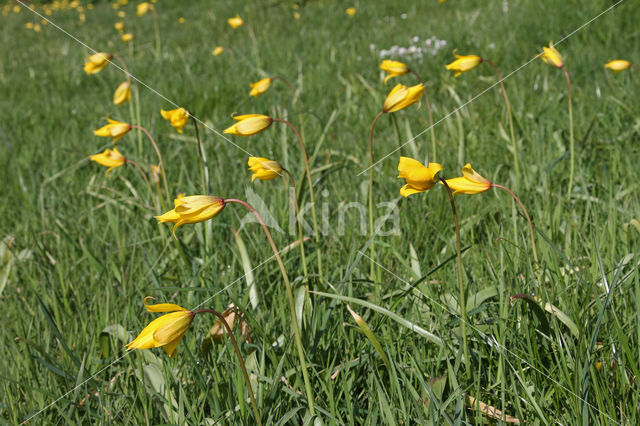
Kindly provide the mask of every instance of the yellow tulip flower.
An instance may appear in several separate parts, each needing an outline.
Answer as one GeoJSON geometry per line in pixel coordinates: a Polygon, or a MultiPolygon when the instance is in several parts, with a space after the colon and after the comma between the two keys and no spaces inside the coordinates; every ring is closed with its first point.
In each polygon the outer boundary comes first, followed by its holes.
{"type": "Polygon", "coordinates": [[[134,35],[131,33],[124,33],[126,34],[122,34],[121,39],[124,42],[129,42],[133,40],[134,39],[134,35]]]}
{"type": "Polygon", "coordinates": [[[182,128],[188,123],[189,117],[189,113],[185,109],[181,108],[170,110],[161,110],[161,114],[164,119],[171,122],[170,123],[179,133],[183,133],[182,128]]]}
{"type": "Polygon", "coordinates": [[[355,15],[357,11],[356,10],[354,7],[350,7],[345,10],[346,14],[352,17],[355,15]]]}
{"type": "Polygon", "coordinates": [[[148,2],[143,2],[139,4],[138,4],[136,8],[136,12],[139,17],[144,15],[150,11],[153,11],[154,9],[153,5],[148,2]]]}
{"type": "Polygon", "coordinates": [[[109,62],[113,57],[111,54],[100,52],[87,57],[87,61],[84,65],[84,71],[88,74],[95,74],[105,68],[109,62]]]}
{"type": "Polygon", "coordinates": [[[134,340],[126,345],[127,350],[136,349],[148,349],[158,347],[162,347],[169,357],[172,357],[175,353],[177,346],[190,326],[195,315],[195,313],[175,304],[162,303],[164,304],[147,305],[146,303],[149,297],[144,300],[145,308],[150,312],[171,312],[158,318],[157,318],[147,325],[134,340]]]}
{"type": "Polygon", "coordinates": [[[469,195],[478,194],[489,190],[492,186],[491,182],[476,172],[468,162],[462,169],[463,176],[446,180],[447,185],[454,191],[454,194],[467,194],[469,195]]]}
{"type": "Polygon", "coordinates": [[[121,83],[118,87],[114,93],[113,98],[113,103],[117,105],[121,105],[130,100],[131,94],[130,85],[130,81],[126,81],[121,83]]]}
{"type": "Polygon", "coordinates": [[[416,160],[406,157],[400,157],[398,168],[399,173],[398,178],[405,178],[406,184],[401,188],[400,193],[405,198],[410,195],[426,191],[435,185],[438,180],[438,173],[444,168],[438,163],[429,163],[428,167],[416,160]]]}
{"type": "Polygon", "coordinates": [[[121,138],[131,130],[131,126],[130,124],[113,120],[107,117],[108,124],[94,131],[95,135],[103,137],[112,137],[114,143],[121,138]]]}
{"type": "Polygon", "coordinates": [[[152,165],[151,168],[151,177],[154,184],[158,184],[160,181],[160,177],[162,173],[162,171],[159,165],[152,165]]]}
{"type": "Polygon", "coordinates": [[[253,89],[250,92],[250,96],[256,97],[256,98],[260,95],[266,92],[269,88],[271,84],[272,80],[272,78],[264,78],[254,83],[250,83],[250,87],[253,89]]]}
{"type": "Polygon", "coordinates": [[[126,16],[126,12],[124,11],[119,11],[117,14],[118,17],[121,18],[125,18],[126,16]]]}
{"type": "Polygon", "coordinates": [[[461,73],[466,72],[478,66],[483,60],[480,56],[476,55],[457,55],[454,50],[454,55],[457,59],[450,64],[446,65],[446,69],[449,70],[454,71],[454,77],[458,77],[461,73]]]}
{"type": "Polygon", "coordinates": [[[541,59],[547,64],[553,66],[557,68],[563,68],[564,64],[562,55],[554,48],[551,41],[548,48],[543,46],[543,54],[540,55],[541,59]]]}
{"type": "Polygon", "coordinates": [[[606,66],[604,67],[610,69],[617,73],[618,72],[626,70],[630,68],[632,64],[629,61],[625,60],[611,60],[611,61],[604,65],[606,66]]]}
{"type": "Polygon", "coordinates": [[[127,160],[124,156],[122,156],[118,150],[114,148],[113,150],[109,149],[105,149],[105,151],[101,153],[90,156],[90,160],[95,162],[105,167],[109,167],[105,174],[109,174],[113,169],[121,166],[125,164],[127,160]]]}
{"type": "Polygon", "coordinates": [[[120,32],[123,32],[124,28],[124,22],[120,21],[114,24],[114,29],[115,29],[120,32]]]}
{"type": "Polygon", "coordinates": [[[252,182],[257,178],[261,180],[271,180],[281,176],[282,170],[282,166],[276,161],[270,160],[266,158],[260,157],[249,157],[248,162],[249,167],[252,173],[252,182]]]}
{"type": "Polygon", "coordinates": [[[237,16],[228,19],[227,21],[229,26],[234,29],[242,27],[244,23],[243,19],[238,15],[235,15],[237,16]]]}
{"type": "Polygon", "coordinates": [[[224,133],[239,136],[251,136],[261,132],[269,127],[272,123],[273,119],[267,116],[259,114],[247,114],[235,116],[232,118],[238,122],[223,131],[224,133]]]}
{"type": "Polygon", "coordinates": [[[424,87],[422,83],[417,85],[409,87],[399,84],[394,87],[388,95],[384,103],[383,108],[384,113],[394,112],[405,108],[419,101],[424,91],[424,87]]]}
{"type": "Polygon", "coordinates": [[[405,64],[401,62],[387,59],[382,61],[380,68],[389,74],[384,80],[384,84],[389,79],[393,77],[400,76],[404,75],[410,72],[409,67],[405,64]]]}
{"type": "Polygon", "coordinates": [[[224,47],[220,46],[217,46],[212,52],[214,56],[218,56],[222,54],[224,51],[224,47]]]}
{"type": "Polygon", "coordinates": [[[185,224],[192,224],[202,222],[212,218],[218,214],[225,206],[225,200],[220,197],[215,196],[197,195],[191,196],[181,197],[174,199],[174,209],[167,212],[162,215],[156,217],[159,223],[169,222],[174,223],[173,232],[179,227],[185,224]]]}

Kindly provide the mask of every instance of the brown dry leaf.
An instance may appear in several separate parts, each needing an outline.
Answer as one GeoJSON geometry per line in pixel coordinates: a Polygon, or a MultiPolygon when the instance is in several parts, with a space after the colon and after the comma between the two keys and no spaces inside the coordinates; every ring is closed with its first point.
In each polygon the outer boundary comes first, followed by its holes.
{"type": "Polygon", "coordinates": [[[516,424],[520,424],[521,420],[517,418],[512,416],[506,415],[496,408],[492,406],[486,404],[480,401],[469,395],[467,398],[467,403],[470,409],[477,409],[490,418],[497,420],[500,420],[506,423],[516,424]]]}

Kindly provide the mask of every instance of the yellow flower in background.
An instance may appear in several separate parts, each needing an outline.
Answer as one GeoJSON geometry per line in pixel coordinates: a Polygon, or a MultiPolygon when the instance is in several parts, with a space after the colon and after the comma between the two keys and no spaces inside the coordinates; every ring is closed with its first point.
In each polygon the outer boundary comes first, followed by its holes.
{"type": "Polygon", "coordinates": [[[401,84],[397,84],[388,95],[384,103],[383,108],[384,113],[394,112],[405,108],[419,101],[423,93],[424,89],[423,83],[414,86],[408,87],[401,84]]]}
{"type": "Polygon", "coordinates": [[[135,339],[126,345],[127,350],[136,349],[148,349],[158,347],[162,347],[170,358],[174,355],[177,346],[190,326],[195,315],[196,314],[178,305],[165,303],[153,305],[147,305],[146,303],[149,297],[144,299],[145,308],[150,312],[171,312],[150,322],[135,339]]]}
{"type": "Polygon", "coordinates": [[[118,150],[114,148],[113,150],[107,148],[104,152],[90,156],[90,160],[95,162],[105,167],[109,167],[105,174],[109,174],[113,169],[121,166],[126,163],[126,158],[120,154],[118,150]]]}
{"type": "Polygon", "coordinates": [[[345,10],[346,14],[352,17],[355,15],[357,11],[356,10],[354,7],[350,7],[345,10]]]}
{"type": "Polygon", "coordinates": [[[281,176],[283,168],[277,161],[270,160],[266,158],[260,157],[249,157],[248,162],[249,168],[253,174],[251,181],[253,182],[256,178],[262,180],[271,180],[281,176]]]}
{"type": "Polygon", "coordinates": [[[446,180],[446,182],[450,188],[454,191],[454,194],[466,194],[471,195],[484,192],[490,189],[492,185],[490,181],[478,174],[468,162],[462,169],[463,176],[446,180]]]}
{"type": "Polygon", "coordinates": [[[113,98],[113,103],[117,105],[121,105],[130,100],[131,94],[130,85],[130,81],[125,81],[119,85],[114,93],[113,98]]]}
{"type": "Polygon", "coordinates": [[[119,11],[117,14],[117,16],[121,18],[125,18],[126,16],[126,12],[124,11],[119,11]]]}
{"type": "Polygon", "coordinates": [[[625,60],[611,60],[611,61],[606,64],[605,63],[605,68],[611,69],[612,70],[617,73],[618,72],[626,70],[630,68],[631,67],[631,63],[629,61],[625,60]]]}
{"type": "Polygon", "coordinates": [[[179,23],[184,23],[185,21],[184,17],[179,17],[178,20],[179,23]]]}
{"type": "Polygon", "coordinates": [[[143,2],[139,4],[138,4],[136,8],[136,12],[139,17],[144,15],[150,11],[154,11],[154,7],[151,3],[147,2],[143,2]]]}
{"type": "Polygon", "coordinates": [[[122,34],[121,38],[123,42],[129,42],[133,40],[134,39],[134,35],[131,33],[124,33],[126,34],[122,34]]]}
{"type": "Polygon", "coordinates": [[[449,70],[454,71],[454,77],[458,77],[461,73],[466,72],[478,66],[482,62],[482,58],[477,55],[457,55],[454,50],[454,55],[457,59],[450,64],[446,65],[446,69],[449,70]]]}
{"type": "Polygon", "coordinates": [[[34,25],[33,22],[27,22],[24,24],[25,28],[29,29],[33,29],[34,25]]]}
{"type": "Polygon", "coordinates": [[[220,46],[218,46],[213,49],[212,53],[214,56],[218,56],[222,54],[224,51],[224,47],[220,46]]]}
{"type": "Polygon", "coordinates": [[[229,26],[234,29],[242,27],[244,24],[244,22],[242,18],[238,15],[235,15],[237,16],[228,19],[227,21],[229,26]]]}
{"type": "Polygon", "coordinates": [[[444,168],[438,163],[429,163],[427,167],[419,161],[406,157],[400,157],[398,168],[399,173],[398,178],[403,178],[407,181],[400,191],[401,195],[406,198],[410,195],[426,191],[435,185],[438,180],[438,173],[444,168]]]}
{"type": "Polygon", "coordinates": [[[293,15],[294,19],[299,20],[301,17],[300,13],[298,11],[294,11],[293,15]]]}
{"type": "Polygon", "coordinates": [[[160,177],[162,173],[162,171],[159,165],[152,165],[151,168],[151,175],[152,181],[157,185],[160,181],[160,177]]]}
{"type": "Polygon", "coordinates": [[[87,57],[87,61],[84,65],[84,71],[88,74],[95,74],[105,68],[113,56],[111,54],[100,52],[87,57]]]}
{"type": "Polygon", "coordinates": [[[547,64],[553,66],[557,68],[563,68],[564,64],[562,55],[554,48],[551,41],[548,48],[543,46],[543,54],[540,55],[541,59],[547,64]]]}
{"type": "Polygon", "coordinates": [[[175,224],[173,228],[173,233],[179,227],[185,224],[192,224],[202,222],[212,218],[218,214],[225,206],[225,201],[221,197],[201,195],[195,195],[193,196],[179,197],[174,200],[174,208],[160,216],[155,216],[159,223],[171,222],[175,224]]]}
{"type": "Polygon", "coordinates": [[[404,75],[410,72],[409,66],[401,62],[387,59],[382,61],[380,68],[384,71],[389,74],[384,80],[384,84],[389,79],[393,77],[400,76],[404,75]]]}
{"type": "Polygon", "coordinates": [[[36,32],[40,32],[41,30],[41,26],[39,24],[35,24],[33,27],[33,30],[36,32]]]}
{"type": "Polygon", "coordinates": [[[251,136],[261,132],[269,127],[273,121],[270,117],[259,114],[247,114],[243,115],[235,116],[232,118],[238,122],[223,131],[224,133],[239,136],[251,136]]]}
{"type": "Polygon", "coordinates": [[[189,117],[189,113],[185,109],[181,108],[170,110],[161,110],[161,114],[164,119],[170,122],[173,127],[180,133],[183,133],[182,128],[188,123],[189,117]]]}
{"type": "Polygon", "coordinates": [[[120,21],[115,23],[114,24],[114,29],[115,29],[120,32],[123,32],[124,28],[124,22],[120,21]]]}
{"type": "Polygon", "coordinates": [[[271,84],[272,80],[272,78],[264,78],[254,83],[250,83],[250,86],[252,90],[250,92],[250,96],[257,97],[262,94],[266,92],[269,88],[271,84]]]}
{"type": "Polygon", "coordinates": [[[108,124],[94,131],[95,135],[103,137],[112,137],[114,143],[125,135],[132,129],[130,124],[113,120],[107,117],[108,124]]]}

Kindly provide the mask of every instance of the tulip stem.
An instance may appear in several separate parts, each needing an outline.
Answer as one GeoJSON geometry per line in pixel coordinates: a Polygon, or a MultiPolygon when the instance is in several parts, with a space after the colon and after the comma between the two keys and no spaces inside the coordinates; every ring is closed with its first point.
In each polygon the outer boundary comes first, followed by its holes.
{"type": "Polygon", "coordinates": [[[190,116],[194,125],[198,146],[198,150],[200,163],[201,181],[202,186],[203,194],[207,194],[209,191],[209,180],[208,169],[206,166],[207,161],[206,157],[201,140],[199,129],[196,118],[190,112],[188,116],[190,116]]]}
{"type": "Polygon", "coordinates": [[[274,118],[273,121],[280,122],[288,126],[296,135],[299,142],[308,183],[314,230],[314,236],[316,244],[316,251],[318,266],[318,273],[321,281],[323,281],[323,269],[321,252],[320,247],[320,235],[318,229],[314,197],[313,184],[309,163],[309,159],[302,136],[296,127],[288,121],[284,119],[274,118]]]}
{"type": "Polygon", "coordinates": [[[303,271],[305,279],[308,279],[308,272],[306,262],[306,257],[304,247],[304,236],[303,232],[302,225],[299,219],[299,213],[298,200],[296,190],[295,181],[291,173],[287,169],[283,167],[282,170],[286,173],[288,177],[288,181],[289,185],[285,182],[288,190],[290,187],[293,192],[293,201],[297,224],[299,236],[299,241],[301,256],[303,267],[303,271]]]}
{"type": "Polygon", "coordinates": [[[154,16],[154,27],[156,55],[156,59],[161,62],[161,46],[160,33],[158,21],[158,16],[155,10],[156,9],[152,9],[152,12],[154,16]]]}
{"type": "Polygon", "coordinates": [[[274,76],[271,80],[279,80],[285,83],[288,87],[292,94],[292,98],[293,98],[292,102],[295,102],[297,112],[301,135],[305,134],[304,133],[304,128],[301,110],[300,106],[299,99],[296,95],[296,92],[293,86],[289,81],[284,78],[280,76],[274,76]]]}
{"type": "Polygon", "coordinates": [[[449,197],[455,226],[456,240],[456,256],[457,278],[458,282],[461,326],[461,331],[463,339],[463,347],[466,371],[468,379],[471,379],[470,360],[468,354],[468,350],[466,328],[467,318],[466,305],[466,301],[463,283],[462,272],[461,249],[461,243],[459,222],[453,194],[445,179],[439,176],[438,177],[447,190],[449,197]]]}
{"type": "Polygon", "coordinates": [[[235,350],[235,353],[240,365],[247,390],[250,398],[253,411],[258,425],[262,425],[261,418],[258,409],[248,373],[243,358],[233,334],[232,330],[223,315],[212,309],[200,309],[193,312],[193,314],[204,313],[211,313],[218,317],[225,329],[235,350]]]}
{"type": "MultiPolygon", "coordinates": [[[[132,160],[126,159],[126,163],[133,165],[138,171],[142,177],[145,182],[145,183],[152,198],[153,198],[153,191],[151,187],[150,183],[145,173],[144,172],[136,162],[132,160]]],[[[157,205],[156,209],[159,213],[159,209],[157,205]]]]}
{"type": "MultiPolygon", "coordinates": [[[[430,128],[432,143],[432,151],[431,156],[427,156],[428,160],[424,163],[432,162],[436,162],[436,142],[434,126],[432,109],[428,94],[425,88],[423,91],[425,98],[426,103],[429,117],[430,128]]],[[[421,77],[414,70],[410,69],[409,70],[418,80],[424,87],[424,83],[421,77]]]]}
{"type": "Polygon", "coordinates": [[[569,116],[570,138],[570,175],[568,189],[568,195],[570,196],[572,192],[573,179],[574,175],[574,138],[573,123],[572,102],[572,98],[570,78],[568,73],[564,65],[561,68],[564,74],[567,83],[568,91],[568,108],[569,116]]]}
{"type": "Polygon", "coordinates": [[[509,123],[510,136],[513,148],[514,161],[516,180],[516,186],[520,175],[520,170],[519,161],[518,148],[515,136],[513,121],[512,109],[502,77],[498,67],[495,63],[487,59],[481,59],[490,65],[495,71],[498,77],[507,110],[508,121],[509,123]]]}
{"type": "Polygon", "coordinates": [[[519,198],[509,189],[501,185],[492,183],[491,186],[502,189],[509,193],[521,208],[527,220],[529,229],[532,247],[532,251],[535,263],[538,264],[538,259],[536,247],[533,227],[532,222],[527,210],[519,198]]]}
{"type": "MultiPolygon", "coordinates": [[[[373,205],[373,181],[374,165],[373,142],[373,131],[376,123],[385,111],[380,111],[373,120],[370,126],[369,135],[369,158],[370,162],[369,173],[368,199],[369,213],[369,230],[370,238],[373,238],[374,232],[373,205]]],[[[374,280],[374,276],[376,265],[375,246],[372,240],[370,247],[371,258],[370,267],[370,276],[371,280],[374,280]]]]}
{"type": "Polygon", "coordinates": [[[147,136],[153,146],[153,147],[156,152],[158,158],[159,164],[158,166],[160,170],[163,179],[163,183],[165,188],[166,196],[169,197],[168,185],[166,178],[166,170],[162,158],[160,151],[154,139],[150,133],[147,129],[141,126],[137,125],[133,125],[132,128],[138,129],[144,132],[147,136]]]}
{"type": "Polygon", "coordinates": [[[244,201],[237,199],[225,199],[225,203],[236,203],[244,206],[251,211],[261,225],[272,249],[280,269],[285,285],[290,307],[292,326],[297,349],[297,352],[301,366],[304,383],[311,417],[315,417],[314,401],[310,381],[308,375],[308,370],[305,358],[300,331],[298,327],[298,323],[295,306],[292,288],[282,260],[269,230],[261,217],[251,205],[244,201]]]}

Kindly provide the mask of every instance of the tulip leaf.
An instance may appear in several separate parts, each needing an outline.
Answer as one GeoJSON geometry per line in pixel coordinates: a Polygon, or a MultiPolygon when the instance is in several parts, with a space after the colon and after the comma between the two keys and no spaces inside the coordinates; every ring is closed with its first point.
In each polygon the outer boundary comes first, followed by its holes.
{"type": "Polygon", "coordinates": [[[252,308],[256,309],[259,303],[259,298],[253,272],[254,268],[253,268],[245,245],[239,232],[234,232],[234,234],[241,260],[245,278],[249,292],[249,298],[252,308]]]}
{"type": "Polygon", "coordinates": [[[362,332],[363,332],[380,356],[388,369],[391,371],[391,367],[390,362],[379,341],[369,326],[363,318],[350,308],[348,303],[346,307],[349,312],[362,332]]]}
{"type": "Polygon", "coordinates": [[[491,286],[493,287],[486,288],[472,295],[468,296],[466,306],[467,313],[483,304],[485,301],[498,295],[498,290],[496,286],[491,286]]]}
{"type": "Polygon", "coordinates": [[[410,241],[409,245],[411,264],[411,269],[416,279],[420,278],[422,275],[420,264],[416,251],[411,242],[410,241]]]}

